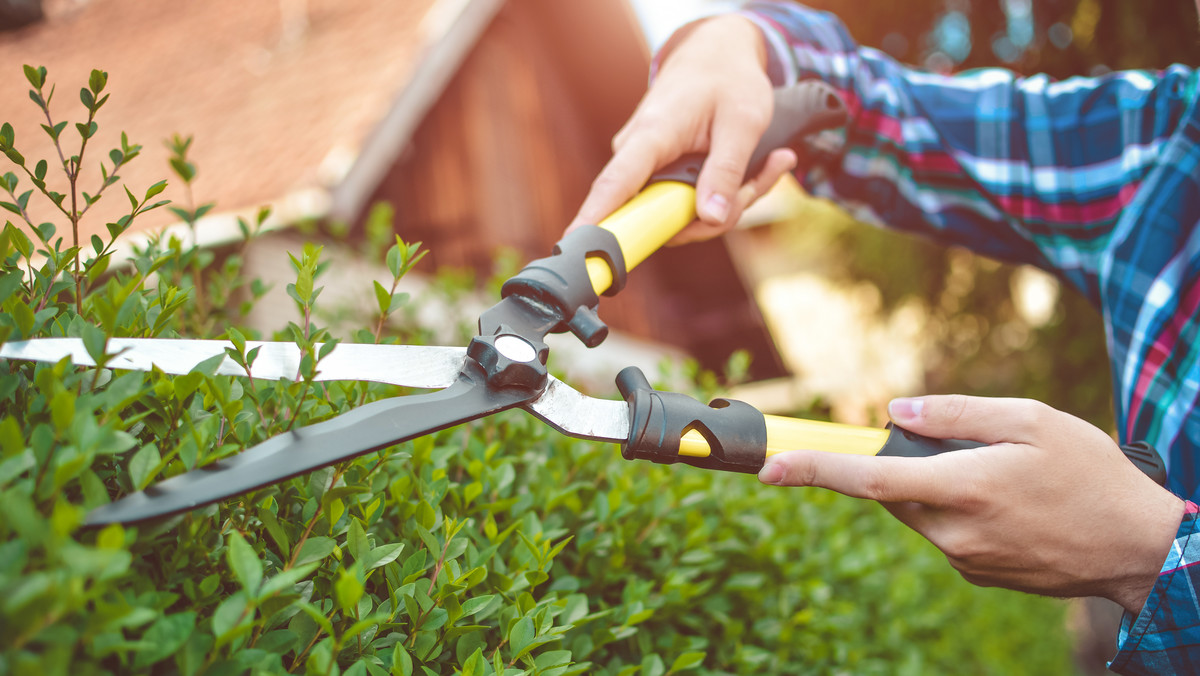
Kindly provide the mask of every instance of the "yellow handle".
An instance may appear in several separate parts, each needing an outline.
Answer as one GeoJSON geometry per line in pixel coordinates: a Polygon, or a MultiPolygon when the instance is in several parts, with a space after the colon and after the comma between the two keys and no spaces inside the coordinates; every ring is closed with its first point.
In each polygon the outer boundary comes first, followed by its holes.
{"type": "MultiPolygon", "coordinates": [[[[888,439],[889,433],[887,429],[872,428],[768,415],[766,419],[767,431],[767,456],[790,450],[805,449],[848,454],[875,455],[880,451],[888,439]]],[[[699,432],[690,431],[681,438],[680,455],[695,457],[707,457],[712,453],[708,443],[699,432]]]]}
{"type": "MultiPolygon", "coordinates": [[[[689,184],[673,181],[663,181],[649,185],[622,207],[603,220],[598,225],[614,234],[619,242],[627,270],[631,270],[664,245],[695,218],[695,188],[689,184]]],[[[588,258],[587,269],[594,291],[599,295],[611,286],[613,279],[611,271],[605,262],[598,258],[588,258]]]]}

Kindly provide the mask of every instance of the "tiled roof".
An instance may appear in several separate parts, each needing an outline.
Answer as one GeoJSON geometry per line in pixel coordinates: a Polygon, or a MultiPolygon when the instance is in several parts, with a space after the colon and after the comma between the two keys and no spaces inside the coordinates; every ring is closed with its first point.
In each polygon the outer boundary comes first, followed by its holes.
{"type": "MultiPolygon", "coordinates": [[[[44,65],[58,88],[50,107],[55,119],[77,121],[85,113],[77,95],[93,67],[108,71],[111,98],[98,115],[100,131],[85,156],[85,190],[99,182],[97,162],[117,145],[121,130],[146,150],[121,176],[135,194],[169,175],[164,140],[174,133],[195,135],[191,156],[200,171],[194,188],[197,202],[216,201],[222,210],[252,207],[322,183],[321,166],[332,158],[353,156],[407,80],[423,46],[421,20],[436,0],[321,0],[144,2],[140,0],[46,0],[47,20],[14,33],[0,33],[0,119],[16,127],[18,148],[31,160],[56,157],[39,124],[45,121],[29,98],[21,64],[44,65]]],[[[115,189],[97,205],[87,230],[98,231],[128,203],[115,189]]],[[[31,204],[35,220],[52,220],[51,205],[47,201],[31,204]]],[[[180,201],[188,200],[176,179],[164,196],[180,201]]],[[[142,227],[167,222],[169,213],[141,222],[142,227]]],[[[62,137],[76,144],[79,136],[69,127],[62,137]]],[[[13,169],[0,157],[0,172],[13,169]]]]}

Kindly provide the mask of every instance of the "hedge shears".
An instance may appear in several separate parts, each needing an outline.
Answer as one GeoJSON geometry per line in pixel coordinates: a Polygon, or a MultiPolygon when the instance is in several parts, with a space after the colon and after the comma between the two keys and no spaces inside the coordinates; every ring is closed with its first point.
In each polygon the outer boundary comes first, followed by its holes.
{"type": "MultiPolygon", "coordinates": [[[[374,401],[319,423],[282,433],[242,452],[170,478],[90,511],[85,526],[139,522],[178,514],[481,417],[521,407],[562,433],[578,438],[620,444],[625,458],[755,473],[773,453],[800,448],[843,453],[919,456],[981,446],[976,442],[925,438],[894,426],[882,429],[765,415],[747,403],[720,398],[706,404],[685,395],[654,390],[640,370],[627,367],[616,378],[621,401],[585,396],[548,372],[546,335],[569,331],[590,348],[600,344],[609,332],[598,313],[599,296],[619,293],[632,270],[694,219],[695,183],[704,157],[686,156],[656,174],[638,195],[599,224],[574,228],[560,240],[551,256],[531,262],[502,286],[501,300],[479,317],[478,335],[465,347],[409,346],[337,343],[320,361],[315,381],[362,380],[437,391],[374,401]]],[[[109,338],[107,369],[159,370],[169,374],[187,374],[200,364],[216,364],[213,374],[275,379],[298,379],[302,351],[293,343],[246,341],[245,350],[257,351],[250,372],[227,355],[231,341],[216,340],[109,338]]],[[[809,143],[818,132],[844,125],[847,113],[836,92],[822,81],[810,80],[777,92],[773,121],[750,164],[752,173],[774,148],[809,143]]],[[[96,365],[80,338],[49,338],[7,343],[0,347],[2,358],[56,362],[67,359],[79,367],[96,365]]],[[[1126,447],[1127,456],[1162,483],[1165,479],[1162,463],[1151,447],[1126,447]]]]}

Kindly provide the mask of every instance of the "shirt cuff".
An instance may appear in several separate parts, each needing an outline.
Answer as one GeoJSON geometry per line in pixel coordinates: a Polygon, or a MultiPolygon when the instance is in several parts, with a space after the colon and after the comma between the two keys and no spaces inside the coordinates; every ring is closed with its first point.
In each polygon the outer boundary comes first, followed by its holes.
{"type": "Polygon", "coordinates": [[[1188,501],[1172,547],[1161,569],[1154,587],[1140,613],[1135,616],[1127,611],[1123,617],[1118,636],[1118,652],[1108,667],[1113,671],[1124,674],[1174,674],[1195,673],[1200,666],[1200,597],[1197,588],[1200,583],[1200,546],[1200,537],[1192,537],[1200,531],[1200,507],[1188,501]]]}

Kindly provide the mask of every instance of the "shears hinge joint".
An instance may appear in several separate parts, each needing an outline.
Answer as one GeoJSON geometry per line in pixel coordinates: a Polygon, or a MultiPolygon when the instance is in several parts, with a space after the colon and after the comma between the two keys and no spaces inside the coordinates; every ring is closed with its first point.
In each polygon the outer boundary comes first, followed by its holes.
{"type": "Polygon", "coordinates": [[[549,349],[541,341],[534,342],[513,332],[506,332],[502,330],[499,334],[475,337],[468,346],[467,356],[482,368],[487,386],[491,389],[521,388],[532,392],[541,391],[546,381],[548,373],[545,363],[549,349]]]}

